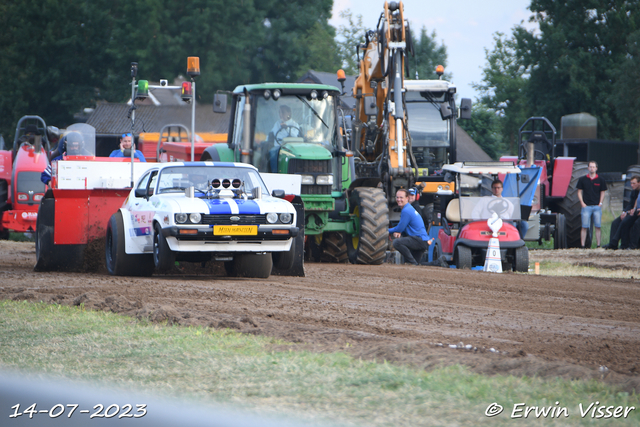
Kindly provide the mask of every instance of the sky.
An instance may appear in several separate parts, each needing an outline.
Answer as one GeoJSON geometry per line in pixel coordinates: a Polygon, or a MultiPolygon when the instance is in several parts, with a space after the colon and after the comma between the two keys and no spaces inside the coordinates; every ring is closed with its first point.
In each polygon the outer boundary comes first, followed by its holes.
{"type": "MultiPolygon", "coordinates": [[[[493,34],[499,31],[510,36],[514,27],[524,21],[525,27],[532,28],[527,19],[532,15],[527,8],[531,0],[483,0],[477,1],[460,0],[454,1],[404,0],[404,16],[409,22],[413,34],[419,34],[421,28],[425,26],[429,35],[435,30],[437,43],[446,45],[448,62],[446,71],[453,75],[452,81],[457,87],[457,93],[460,98],[475,98],[479,95],[470,84],[481,82],[483,69],[486,63],[485,49],[492,50],[494,46],[493,34]]],[[[366,29],[375,29],[384,7],[384,0],[334,0],[333,16],[329,23],[337,28],[347,23],[338,16],[340,11],[350,9],[354,18],[361,14],[366,29]]]]}

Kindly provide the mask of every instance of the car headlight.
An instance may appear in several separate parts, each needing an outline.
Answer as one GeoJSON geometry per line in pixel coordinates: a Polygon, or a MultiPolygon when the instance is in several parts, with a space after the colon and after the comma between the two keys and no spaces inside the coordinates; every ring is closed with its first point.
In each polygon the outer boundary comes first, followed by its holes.
{"type": "Polygon", "coordinates": [[[285,223],[283,224],[288,224],[290,223],[292,219],[292,215],[289,213],[282,213],[278,216],[280,217],[280,222],[285,223]]]}
{"type": "Polygon", "coordinates": [[[316,183],[319,185],[332,185],[333,183],[333,175],[318,175],[316,179],[316,183]]]}
{"type": "Polygon", "coordinates": [[[188,217],[189,216],[185,213],[179,213],[175,214],[175,219],[176,223],[178,223],[182,224],[186,222],[188,217]]]}
{"type": "Polygon", "coordinates": [[[315,182],[314,177],[311,175],[301,175],[301,184],[306,185],[313,185],[315,182]]]}
{"type": "Polygon", "coordinates": [[[275,213],[268,213],[266,217],[268,223],[272,224],[276,223],[278,219],[278,215],[275,213]]]}
{"type": "Polygon", "coordinates": [[[199,213],[193,213],[189,215],[189,218],[192,223],[200,223],[201,219],[201,214],[199,213]]]}

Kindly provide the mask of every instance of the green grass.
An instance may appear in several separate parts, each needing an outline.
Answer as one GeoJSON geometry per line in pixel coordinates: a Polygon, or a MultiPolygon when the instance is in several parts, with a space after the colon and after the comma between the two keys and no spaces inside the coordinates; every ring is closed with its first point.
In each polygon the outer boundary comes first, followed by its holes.
{"type": "MultiPolygon", "coordinates": [[[[158,325],[109,313],[85,311],[81,308],[8,301],[1,301],[0,306],[0,366],[3,370],[11,369],[106,383],[112,386],[205,402],[235,405],[260,413],[292,414],[310,420],[328,420],[340,424],[378,426],[463,425],[514,425],[510,416],[514,403],[525,402],[529,406],[565,406],[571,416],[558,419],[529,417],[527,425],[599,425],[600,420],[579,417],[578,405],[599,401],[607,405],[640,407],[639,398],[597,381],[575,381],[478,375],[461,366],[441,368],[428,372],[403,366],[359,360],[342,353],[320,354],[296,350],[294,344],[225,330],[158,325]],[[493,401],[505,406],[505,412],[491,419],[484,415],[486,409],[493,401]]],[[[615,425],[640,425],[640,409],[637,409],[615,425]]]]}

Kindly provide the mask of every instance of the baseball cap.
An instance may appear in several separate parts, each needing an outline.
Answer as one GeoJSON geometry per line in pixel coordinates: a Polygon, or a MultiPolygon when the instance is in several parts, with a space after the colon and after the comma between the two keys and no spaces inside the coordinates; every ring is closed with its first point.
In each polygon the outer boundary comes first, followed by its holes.
{"type": "Polygon", "coordinates": [[[411,195],[416,195],[417,193],[416,189],[414,188],[410,188],[409,190],[408,188],[408,193],[411,195]]]}

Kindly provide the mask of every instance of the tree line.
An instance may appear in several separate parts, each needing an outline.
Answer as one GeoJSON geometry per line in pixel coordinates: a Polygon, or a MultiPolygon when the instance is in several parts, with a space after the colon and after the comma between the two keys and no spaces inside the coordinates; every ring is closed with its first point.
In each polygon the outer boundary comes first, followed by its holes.
{"type": "MultiPolygon", "coordinates": [[[[362,23],[362,16],[343,12],[347,24],[336,29],[329,24],[334,0],[241,0],[233,3],[220,0],[196,0],[189,2],[154,0],[127,2],[120,0],[6,0],[0,3],[0,134],[11,138],[18,119],[25,114],[39,114],[51,125],[63,127],[73,122],[73,114],[100,101],[123,102],[129,98],[130,62],[139,62],[139,78],[157,81],[185,74],[187,56],[200,56],[201,74],[198,78],[199,102],[209,103],[215,90],[232,90],[237,84],[296,80],[309,70],[333,72],[342,67],[350,74],[357,74],[356,44],[364,42],[364,33],[377,23],[362,23]]],[[[558,129],[561,116],[582,111],[597,117],[599,138],[637,140],[640,81],[640,0],[531,0],[531,23],[515,26],[510,34],[495,33],[493,47],[487,50],[482,79],[474,85],[481,95],[474,104],[473,119],[459,122],[494,159],[505,153],[515,153],[518,127],[530,116],[547,116],[558,129]]],[[[447,63],[446,45],[436,43],[436,35],[423,27],[412,31],[415,56],[408,59],[409,79],[418,71],[420,79],[436,78],[434,65],[447,63]]]]}

